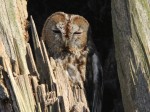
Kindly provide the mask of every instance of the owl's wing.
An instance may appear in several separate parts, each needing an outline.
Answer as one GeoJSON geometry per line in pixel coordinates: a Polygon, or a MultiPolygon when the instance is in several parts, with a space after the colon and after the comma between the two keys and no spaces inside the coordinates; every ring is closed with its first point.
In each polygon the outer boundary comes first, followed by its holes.
{"type": "Polygon", "coordinates": [[[101,64],[99,58],[97,51],[93,42],[91,39],[92,38],[89,38],[88,45],[89,50],[89,54],[87,58],[87,67],[86,80],[87,78],[86,83],[86,87],[87,99],[89,103],[89,105],[91,112],[101,112],[102,106],[103,89],[103,73],[101,64]]]}
{"type": "Polygon", "coordinates": [[[102,68],[97,54],[95,52],[92,56],[92,64],[93,78],[93,99],[92,108],[92,112],[101,112],[102,106],[102,102],[103,90],[102,75],[103,75],[102,72],[102,68]]]}
{"type": "Polygon", "coordinates": [[[103,84],[102,79],[103,75],[102,68],[100,63],[99,58],[97,54],[98,53],[94,53],[88,57],[87,66],[87,76],[86,87],[87,97],[89,104],[89,105],[91,112],[101,112],[102,107],[102,103],[103,89],[103,84]]]}

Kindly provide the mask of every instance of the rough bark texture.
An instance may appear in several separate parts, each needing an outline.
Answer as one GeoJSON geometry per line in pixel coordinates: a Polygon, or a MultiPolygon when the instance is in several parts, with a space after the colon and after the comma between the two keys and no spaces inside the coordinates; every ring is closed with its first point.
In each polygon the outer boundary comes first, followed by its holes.
{"type": "Polygon", "coordinates": [[[115,45],[116,56],[118,72],[121,88],[125,112],[149,112],[150,110],[150,79],[149,74],[150,76],[150,37],[149,39],[150,33],[150,5],[148,0],[112,0],[112,12],[113,30],[115,45]]]}
{"type": "Polygon", "coordinates": [[[27,33],[25,31],[26,21],[27,15],[26,4],[27,4],[25,0],[1,0],[0,2],[1,4],[0,17],[0,38],[1,40],[4,44],[6,51],[7,55],[14,60],[19,60],[18,61],[20,65],[21,74],[26,74],[28,73],[27,69],[27,65],[25,59],[25,43],[24,39],[26,38],[27,33]],[[14,49],[18,49],[17,51],[14,49]],[[15,43],[13,42],[14,40],[15,42],[15,43]],[[17,52],[16,54],[14,53],[17,52]],[[17,58],[18,56],[18,59],[17,58]]]}
{"type": "Polygon", "coordinates": [[[0,55],[1,75],[0,80],[1,80],[0,84],[1,88],[0,110],[3,112],[5,111],[8,112],[12,111],[19,112],[28,112],[31,110],[33,111],[35,107],[35,102],[33,96],[31,87],[29,81],[28,75],[29,73],[25,56],[26,55],[25,40],[27,36],[27,32],[25,30],[27,14],[26,7],[26,2],[25,0],[19,1],[21,0],[1,0],[0,2],[1,6],[0,13],[1,18],[0,19],[0,55]]]}

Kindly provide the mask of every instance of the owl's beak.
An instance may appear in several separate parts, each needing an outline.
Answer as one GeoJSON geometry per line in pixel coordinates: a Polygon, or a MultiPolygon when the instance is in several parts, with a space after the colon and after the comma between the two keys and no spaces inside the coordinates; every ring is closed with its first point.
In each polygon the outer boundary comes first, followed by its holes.
{"type": "Polygon", "coordinates": [[[64,51],[70,52],[68,44],[68,42],[69,41],[65,40],[64,51]]]}
{"type": "Polygon", "coordinates": [[[65,41],[65,45],[66,49],[68,47],[68,43],[66,39],[65,41]]]}

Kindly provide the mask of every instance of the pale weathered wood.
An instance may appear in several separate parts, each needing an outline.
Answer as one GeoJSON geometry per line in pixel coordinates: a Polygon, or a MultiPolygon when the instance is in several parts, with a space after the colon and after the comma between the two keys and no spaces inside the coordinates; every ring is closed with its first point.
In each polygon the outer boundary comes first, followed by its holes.
{"type": "Polygon", "coordinates": [[[25,108],[27,108],[31,111],[33,111],[31,112],[35,111],[35,100],[34,99],[32,90],[31,85],[29,81],[29,77],[26,75],[20,75],[17,77],[18,81],[18,85],[21,91],[21,93],[23,97],[25,102],[28,102],[27,107],[25,108]]]}
{"type": "Polygon", "coordinates": [[[16,102],[18,109],[14,111],[18,112],[22,111],[20,112],[27,112],[26,109],[26,105],[21,94],[20,95],[21,92],[16,83],[14,79],[13,75],[9,66],[6,60],[5,64],[6,62],[6,66],[8,74],[8,78],[10,82],[10,84],[12,88],[12,92],[14,95],[14,99],[15,97],[14,102],[16,102]]]}
{"type": "Polygon", "coordinates": [[[36,76],[32,76],[31,79],[31,80],[33,91],[34,96],[36,104],[36,110],[40,112],[41,112],[41,107],[38,95],[38,91],[37,88],[39,84],[38,85],[38,80],[36,76]]]}
{"type": "Polygon", "coordinates": [[[123,101],[125,112],[149,112],[150,110],[150,92],[149,94],[150,86],[150,76],[149,78],[150,72],[150,37],[149,39],[150,33],[150,4],[148,0],[112,0],[112,15],[113,29],[115,46],[117,65],[118,72],[121,88],[123,101]]]}
{"type": "MultiPolygon", "coordinates": [[[[10,67],[10,62],[9,58],[5,58],[5,57],[1,59],[1,65],[5,65],[5,72],[8,72],[4,74],[3,75],[4,79],[3,80],[5,81],[8,91],[9,89],[10,96],[13,101],[12,105],[14,110],[16,111],[14,112],[27,112],[31,111],[31,112],[35,111],[35,105],[33,96],[29,80],[28,75],[18,75],[20,76],[16,75],[17,74],[16,73],[12,73],[11,66],[10,67]],[[19,80],[20,84],[15,81],[16,77],[19,80]],[[12,74],[16,74],[14,75],[12,74]]],[[[7,106],[6,104],[5,106],[7,106]]],[[[11,108],[11,105],[10,106],[11,108]]]]}
{"type": "Polygon", "coordinates": [[[46,90],[46,85],[42,84],[37,87],[38,95],[41,107],[42,111],[43,112],[45,112],[47,108],[46,109],[45,102],[46,92],[45,88],[46,90]]]}
{"type": "MultiPolygon", "coordinates": [[[[11,105],[10,105],[15,112],[18,112],[19,111],[18,107],[15,96],[13,91],[9,80],[6,73],[3,75],[5,75],[4,78],[5,76],[5,81],[7,89],[9,90],[9,94],[12,100],[12,101],[11,105]]],[[[3,111],[5,110],[2,110],[2,107],[1,110],[3,111]]],[[[9,98],[9,100],[10,100],[10,99],[9,98]]],[[[8,110],[8,112],[9,112],[9,111],[8,110]]]]}
{"type": "MultiPolygon", "coordinates": [[[[1,61],[0,65],[4,68],[2,76],[3,78],[2,80],[4,81],[9,92],[8,91],[9,95],[8,101],[10,101],[9,105],[7,105],[7,103],[1,108],[0,109],[2,111],[10,112],[10,111],[5,109],[7,106],[7,109],[13,108],[11,109],[15,111],[16,112],[30,112],[35,111],[34,108],[34,101],[32,92],[30,84],[28,77],[29,72],[28,69],[25,54],[26,56],[26,42],[27,32],[25,31],[27,15],[26,5],[26,1],[24,0],[0,0],[0,7],[1,5],[0,12],[0,17],[1,15],[0,22],[0,53],[1,61]],[[20,81],[20,87],[18,84],[17,86],[17,82],[14,78],[19,78],[20,81]],[[26,97],[22,96],[24,95],[28,97],[26,97]],[[20,78],[18,77],[22,77],[23,78],[20,78]]],[[[4,104],[2,100],[0,100],[0,104],[4,104]]]]}
{"type": "Polygon", "coordinates": [[[27,44],[27,52],[26,57],[29,70],[31,75],[36,75],[39,79],[39,74],[34,60],[32,52],[30,45],[31,44],[27,44]]]}
{"type": "Polygon", "coordinates": [[[0,16],[1,16],[0,21],[0,37],[2,41],[3,42],[6,49],[6,54],[14,60],[20,60],[18,61],[20,68],[20,70],[22,74],[26,74],[29,73],[27,67],[25,56],[26,52],[25,47],[25,42],[24,38],[25,32],[25,20],[27,17],[26,7],[26,2],[25,0],[21,1],[17,0],[17,4],[15,0],[0,0],[1,5],[0,16]],[[15,46],[14,45],[14,39],[17,40],[15,46]],[[22,4],[22,6],[21,7],[18,3],[22,4]],[[22,14],[19,13],[19,11],[22,11],[22,14]],[[25,8],[21,10],[18,10],[22,8],[25,8]],[[17,55],[14,53],[17,52],[17,55]],[[25,16],[22,16],[23,15],[25,16]],[[15,47],[17,48],[14,48],[15,47]]]}
{"type": "MultiPolygon", "coordinates": [[[[3,46],[5,46],[0,48],[1,50],[0,54],[3,59],[3,65],[5,74],[3,74],[4,79],[3,80],[5,81],[8,91],[9,89],[10,101],[12,98],[13,103],[9,105],[10,108],[14,108],[12,109],[16,112],[18,112],[22,110],[24,112],[25,106],[24,102],[21,96],[15,81],[13,77],[12,71],[15,72],[24,74],[29,73],[28,70],[26,61],[25,56],[26,51],[24,50],[25,48],[25,43],[24,39],[23,32],[25,32],[25,24],[24,26],[25,21],[23,21],[27,18],[27,14],[22,17],[21,16],[18,12],[21,7],[17,6],[20,4],[16,4],[19,2],[19,3],[24,2],[24,3],[27,1],[21,1],[17,0],[17,3],[16,2],[15,0],[0,0],[1,7],[0,10],[0,17],[1,15],[0,22],[0,37],[1,45],[3,46]],[[15,44],[14,46],[14,40],[17,40],[15,44]],[[22,20],[19,19],[22,18],[22,20]],[[17,49],[14,48],[16,47],[17,49]],[[19,66],[18,64],[19,62],[19,66]],[[8,74],[8,78],[7,76],[8,74]]],[[[21,6],[25,8],[21,10],[23,15],[26,11],[25,4],[21,4],[23,5],[21,6]]],[[[3,109],[0,110],[2,111],[9,111],[3,109]]],[[[3,105],[6,106],[7,108],[7,105],[3,105]]]]}
{"type": "Polygon", "coordinates": [[[40,79],[41,83],[44,83],[47,78],[46,73],[45,66],[44,62],[45,64],[44,56],[43,58],[43,53],[41,47],[41,46],[37,32],[35,24],[33,19],[31,15],[30,19],[31,23],[32,36],[33,40],[34,50],[36,61],[37,68],[40,75],[40,79]]]}
{"type": "MultiPolygon", "coordinates": [[[[45,64],[44,68],[45,67],[46,81],[49,86],[49,88],[52,92],[53,88],[52,85],[53,87],[53,80],[51,76],[52,70],[51,72],[50,63],[48,56],[45,45],[43,41],[41,41],[41,45],[43,53],[43,56],[45,60],[44,66],[45,64]]],[[[56,91],[56,90],[55,89],[55,91],[56,91]]]]}
{"type": "Polygon", "coordinates": [[[22,76],[23,75],[19,75],[19,76],[15,78],[17,84],[19,88],[17,88],[21,90],[17,92],[20,93],[22,98],[23,98],[24,102],[29,102],[29,103],[26,103],[25,108],[27,108],[29,112],[30,109],[30,102],[28,100],[28,95],[26,94],[27,92],[25,87],[24,80],[22,76]]]}

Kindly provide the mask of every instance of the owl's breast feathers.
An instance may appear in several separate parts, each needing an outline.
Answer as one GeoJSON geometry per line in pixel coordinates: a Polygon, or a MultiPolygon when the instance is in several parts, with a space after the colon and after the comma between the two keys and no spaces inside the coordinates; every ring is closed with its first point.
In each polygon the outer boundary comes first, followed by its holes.
{"type": "MultiPolygon", "coordinates": [[[[85,77],[86,73],[86,65],[88,52],[87,50],[80,52],[77,52],[73,54],[72,53],[70,54],[65,55],[64,59],[63,57],[62,60],[64,68],[64,69],[68,71],[69,75],[73,80],[74,78],[73,82],[82,82],[80,81],[84,82],[86,79],[86,75],[85,77]]],[[[83,89],[83,86],[82,87],[83,89]]]]}

